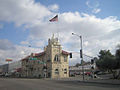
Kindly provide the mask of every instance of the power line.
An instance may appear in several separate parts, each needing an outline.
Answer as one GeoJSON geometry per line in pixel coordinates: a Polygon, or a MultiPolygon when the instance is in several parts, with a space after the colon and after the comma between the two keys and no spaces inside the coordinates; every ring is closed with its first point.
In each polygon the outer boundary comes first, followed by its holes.
{"type": "MultiPolygon", "coordinates": [[[[93,56],[87,55],[83,53],[83,55],[88,57],[91,58],[95,58],[93,56]]],[[[81,53],[79,52],[71,52],[74,53],[81,53]]]]}

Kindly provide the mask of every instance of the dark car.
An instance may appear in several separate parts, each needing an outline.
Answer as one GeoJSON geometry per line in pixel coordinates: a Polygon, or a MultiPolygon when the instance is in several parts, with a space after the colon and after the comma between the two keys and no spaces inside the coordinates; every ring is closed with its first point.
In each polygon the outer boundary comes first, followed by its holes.
{"type": "Polygon", "coordinates": [[[102,75],[106,73],[102,71],[95,71],[94,74],[98,75],[102,75]]]}

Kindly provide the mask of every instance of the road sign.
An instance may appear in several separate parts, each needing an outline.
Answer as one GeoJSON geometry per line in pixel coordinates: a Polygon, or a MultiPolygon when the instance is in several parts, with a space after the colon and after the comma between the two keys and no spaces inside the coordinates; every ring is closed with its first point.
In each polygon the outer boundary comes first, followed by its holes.
{"type": "Polygon", "coordinates": [[[29,60],[38,60],[38,58],[36,58],[30,57],[29,60]]]}
{"type": "Polygon", "coordinates": [[[6,59],[7,63],[8,62],[12,61],[12,59],[6,59]]]}
{"type": "Polygon", "coordinates": [[[41,64],[47,64],[45,62],[41,61],[38,62],[41,64]]]}

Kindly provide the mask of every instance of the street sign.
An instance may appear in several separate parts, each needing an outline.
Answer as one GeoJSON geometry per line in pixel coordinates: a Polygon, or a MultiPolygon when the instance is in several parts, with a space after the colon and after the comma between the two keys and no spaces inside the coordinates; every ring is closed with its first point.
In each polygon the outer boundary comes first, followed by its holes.
{"type": "Polygon", "coordinates": [[[30,57],[29,60],[38,60],[38,58],[36,58],[30,57]]]}
{"type": "Polygon", "coordinates": [[[8,62],[12,61],[12,59],[6,59],[7,63],[8,62]]]}
{"type": "Polygon", "coordinates": [[[45,62],[41,61],[38,62],[41,64],[47,64],[45,62]]]}
{"type": "Polygon", "coordinates": [[[39,64],[46,64],[46,62],[42,61],[41,61],[37,58],[30,57],[29,60],[38,60],[39,62],[39,64]]]}

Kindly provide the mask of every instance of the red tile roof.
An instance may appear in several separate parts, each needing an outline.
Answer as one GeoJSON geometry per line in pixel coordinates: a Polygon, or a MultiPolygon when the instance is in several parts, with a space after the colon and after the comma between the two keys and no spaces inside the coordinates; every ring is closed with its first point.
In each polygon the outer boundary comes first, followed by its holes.
{"type": "Polygon", "coordinates": [[[46,52],[42,52],[38,54],[41,56],[46,54],[44,53],[46,52]]]}
{"type": "Polygon", "coordinates": [[[70,53],[66,51],[62,50],[62,54],[67,55],[71,54],[70,53]]]}
{"type": "Polygon", "coordinates": [[[28,59],[30,56],[31,55],[27,56],[20,61],[28,60],[28,59]]]}
{"type": "MultiPolygon", "coordinates": [[[[45,52],[40,52],[42,53],[33,53],[34,56],[32,57],[36,56],[40,56],[45,55],[45,52]]],[[[28,60],[31,55],[30,55],[26,57],[21,60],[21,61],[28,60]]]]}
{"type": "Polygon", "coordinates": [[[34,56],[41,56],[45,54],[45,52],[42,52],[38,53],[34,53],[34,56]]]}
{"type": "MultiPolygon", "coordinates": [[[[45,51],[38,53],[33,53],[35,57],[36,56],[41,56],[45,55],[45,51]]],[[[67,55],[71,54],[70,53],[66,51],[62,50],[62,54],[67,55]]],[[[28,60],[30,56],[30,55],[26,57],[21,60],[21,61],[28,60]]]]}

